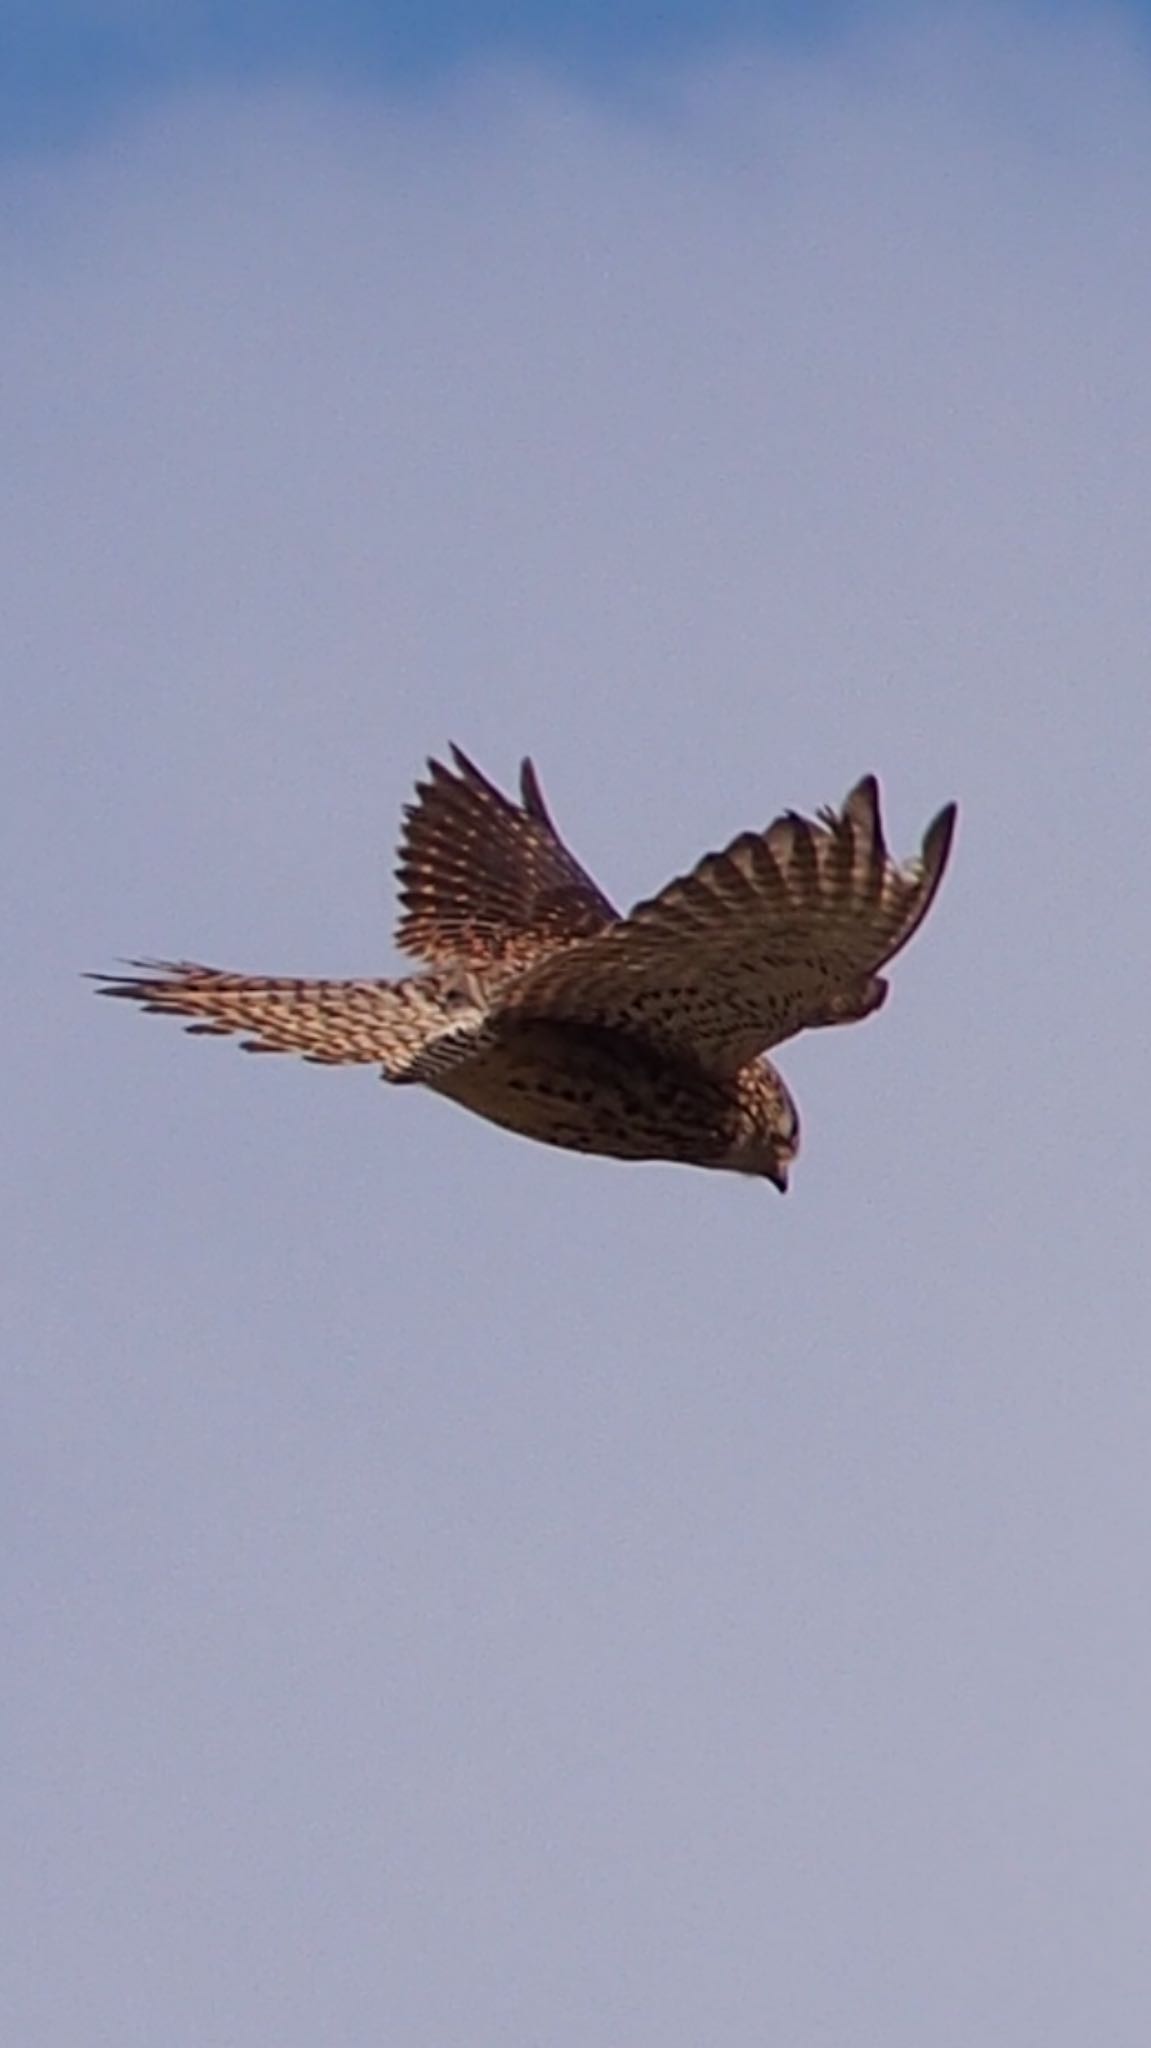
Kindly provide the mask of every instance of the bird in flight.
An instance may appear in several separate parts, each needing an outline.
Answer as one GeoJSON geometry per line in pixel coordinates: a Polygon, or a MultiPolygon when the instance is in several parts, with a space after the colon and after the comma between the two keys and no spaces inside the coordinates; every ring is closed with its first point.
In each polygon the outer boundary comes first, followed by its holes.
{"type": "Polygon", "coordinates": [[[788,811],[760,832],[746,832],[625,914],[618,913],[569,851],[556,830],[530,760],[522,765],[519,802],[506,797],[454,746],[451,767],[434,760],[405,812],[397,875],[402,910],[396,941],[424,962],[422,971],[398,980],[318,980],[247,976],[185,962],[135,961],[132,975],[99,977],[102,993],[191,1020],[186,1029],[207,1034],[243,1033],[247,1050],[295,1052],[314,1062],[375,1064],[392,1084],[421,1084],[514,1132],[552,1145],[615,1158],[668,1160],[764,1177],[784,1191],[801,1138],[795,1101],[766,1053],[803,1030],[860,1020],[881,1007],[889,988],[881,973],[927,916],[947,865],[957,807],[946,805],[927,828],[919,856],[900,866],[886,851],[875,777],[861,779],[838,810],[823,809],[813,821],[788,811]]]}

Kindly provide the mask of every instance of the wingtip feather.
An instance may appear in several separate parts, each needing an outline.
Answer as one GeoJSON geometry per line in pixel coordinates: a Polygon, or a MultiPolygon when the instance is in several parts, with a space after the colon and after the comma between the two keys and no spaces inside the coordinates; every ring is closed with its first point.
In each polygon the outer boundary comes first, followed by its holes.
{"type": "Polygon", "coordinates": [[[924,835],[921,856],[926,873],[935,875],[941,879],[949,859],[958,819],[958,804],[953,801],[945,805],[931,821],[924,835]]]}

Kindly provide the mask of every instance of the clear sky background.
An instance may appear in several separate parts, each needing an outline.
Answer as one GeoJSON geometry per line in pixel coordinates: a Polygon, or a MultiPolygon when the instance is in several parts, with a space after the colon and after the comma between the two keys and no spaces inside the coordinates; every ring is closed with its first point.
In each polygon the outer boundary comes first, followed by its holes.
{"type": "Polygon", "coordinates": [[[1147,797],[1151,745],[1151,71],[1144,11],[1083,7],[778,10],[544,7],[194,9],[7,8],[24,60],[0,159],[7,953],[3,1376],[5,2041],[58,2048],[1145,2048],[1151,2003],[1151,1585],[1147,797]],[[814,807],[877,769],[900,852],[947,797],[963,806],[954,869],[878,1020],[786,1048],[807,1137],[792,1188],[549,1154],[366,1073],[258,1060],[92,997],[77,971],[151,951],[266,972],[388,972],[391,844],[414,773],[451,736],[505,780],[529,747],[578,854],[626,902],[783,806],[814,807]]]}

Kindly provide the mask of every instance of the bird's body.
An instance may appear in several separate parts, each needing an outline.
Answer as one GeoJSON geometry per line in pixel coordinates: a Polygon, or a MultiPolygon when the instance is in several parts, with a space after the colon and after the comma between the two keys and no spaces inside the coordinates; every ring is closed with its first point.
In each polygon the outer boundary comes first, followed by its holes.
{"type": "Polygon", "coordinates": [[[920,859],[901,869],[885,852],[874,778],[859,783],[839,813],[823,812],[815,823],[788,813],[759,835],[749,832],[622,918],[570,854],[555,831],[530,763],[524,764],[519,805],[504,797],[456,750],[454,771],[435,762],[407,812],[400,861],[400,944],[426,961],[426,971],[397,981],[313,981],[239,976],[187,963],[136,963],[146,974],[106,979],[103,991],[191,1019],[188,1029],[208,1033],[246,1032],[249,1050],[294,1051],[323,1064],[370,1062],[395,1084],[423,1084],[506,1129],[560,1147],[625,1159],[666,1159],[766,1176],[783,1188],[800,1139],[796,1106],[765,1050],[805,1028],[858,1020],[880,1006],[888,988],[878,972],[919,928],[943,875],[955,819],[949,805],[928,828],[920,859]]]}
{"type": "Polygon", "coordinates": [[[689,1062],[655,1053],[640,1041],[608,1028],[531,1020],[508,1027],[487,1049],[449,1068],[429,1084],[440,1093],[509,1130],[562,1148],[630,1160],[670,1159],[701,1166],[737,1166],[740,1153],[761,1138],[774,1145],[785,1090],[767,1061],[756,1062],[736,1076],[722,1079],[689,1062]]]}

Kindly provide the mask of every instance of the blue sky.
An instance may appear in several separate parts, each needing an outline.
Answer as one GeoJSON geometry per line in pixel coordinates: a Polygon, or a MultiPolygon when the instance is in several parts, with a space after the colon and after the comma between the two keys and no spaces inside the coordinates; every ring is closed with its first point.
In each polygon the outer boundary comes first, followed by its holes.
{"type": "Polygon", "coordinates": [[[111,0],[46,8],[28,0],[9,0],[1,26],[0,121],[13,140],[43,144],[74,139],[159,93],[188,87],[295,75],[376,80],[380,85],[419,88],[457,67],[477,61],[539,60],[610,89],[621,68],[642,75],[648,63],[687,59],[730,42],[768,34],[786,41],[817,39],[851,11],[838,0],[640,0],[622,7],[603,0],[467,0],[369,4],[358,0],[249,0],[249,5],[202,5],[199,0],[172,0],[161,8],[111,0]]]}
{"type": "MultiPolygon", "coordinates": [[[[538,63],[608,95],[640,90],[651,67],[688,63],[749,42],[783,51],[824,46],[889,18],[889,9],[842,0],[588,0],[378,0],[253,0],[234,5],[172,0],[158,7],[135,0],[82,0],[46,7],[33,0],[8,0],[0,16],[0,137],[16,147],[62,147],[165,94],[195,87],[254,84],[287,76],[374,83],[382,89],[420,90],[463,65],[520,60],[538,63]]],[[[1039,32],[1060,33],[1083,12],[1147,22],[1146,0],[1084,10],[1069,0],[1035,0],[1027,13],[1039,32]]],[[[952,10],[912,4],[903,16],[929,18],[952,10]]]]}
{"type": "Polygon", "coordinates": [[[190,68],[79,123],[71,87],[0,167],[0,391],[6,460],[0,555],[11,706],[0,768],[8,949],[0,1514],[8,1947],[0,2006],[20,2048],[379,2048],[762,2048],[765,2043],[1144,2048],[1151,1991],[1145,1888],[1151,1710],[1146,1035],[1151,927],[1144,875],[1151,640],[1151,66],[1133,13],[995,11],[858,17],[849,33],[632,48],[627,92],[605,64],[487,63],[482,38],[437,76],[339,75],[329,46],[284,78],[190,68]],[[962,807],[954,867],[878,1018],[781,1053],[806,1129],[791,1191],[547,1153],[368,1073],[259,1060],[93,997],[78,972],[153,952],[262,972],[389,973],[394,830],[424,756],[454,737],[500,781],[530,749],[572,845],[615,900],[632,901],[741,829],[833,800],[875,769],[901,852],[945,799],[962,807]]]}

